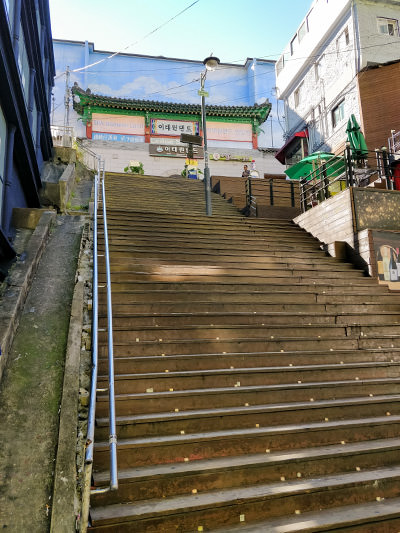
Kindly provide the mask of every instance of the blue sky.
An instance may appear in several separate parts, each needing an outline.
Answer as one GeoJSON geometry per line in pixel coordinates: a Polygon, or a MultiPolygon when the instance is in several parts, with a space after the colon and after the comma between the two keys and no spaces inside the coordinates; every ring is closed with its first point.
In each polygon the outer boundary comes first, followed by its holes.
{"type": "Polygon", "coordinates": [[[277,59],[305,16],[311,4],[311,0],[198,0],[196,4],[154,33],[146,37],[145,36],[192,4],[195,0],[110,0],[50,0],[50,8],[53,34],[54,38],[94,42],[96,49],[141,54],[199,60],[203,59],[211,53],[218,56],[222,62],[229,62],[242,64],[247,57],[277,59]]]}

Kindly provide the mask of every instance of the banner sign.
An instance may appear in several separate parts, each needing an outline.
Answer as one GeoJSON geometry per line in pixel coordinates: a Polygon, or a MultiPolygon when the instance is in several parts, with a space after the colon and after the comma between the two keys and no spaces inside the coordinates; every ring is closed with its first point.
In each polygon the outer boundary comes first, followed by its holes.
{"type": "Polygon", "coordinates": [[[92,132],[92,140],[111,141],[117,142],[134,143],[140,142],[145,143],[145,137],[137,135],[125,135],[108,133],[96,132],[92,132]]]}
{"type": "Polygon", "coordinates": [[[195,121],[181,121],[177,120],[155,119],[150,119],[150,133],[154,135],[175,136],[180,136],[181,133],[184,133],[194,135],[199,135],[199,123],[195,121]]]}
{"type": "Polygon", "coordinates": [[[251,124],[234,123],[230,123],[207,121],[207,138],[210,140],[231,141],[240,142],[252,142],[252,128],[251,124]]]}
{"type": "MultiPolygon", "coordinates": [[[[149,155],[152,156],[182,157],[185,158],[188,156],[188,147],[179,145],[163,145],[149,144],[149,155]]],[[[198,146],[193,146],[193,159],[204,159],[204,152],[202,147],[198,146]]]]}
{"type": "Polygon", "coordinates": [[[92,132],[110,133],[124,135],[137,135],[144,136],[145,132],[145,122],[143,116],[134,116],[111,114],[92,113],[92,132]]]}
{"type": "Polygon", "coordinates": [[[247,156],[234,154],[224,153],[219,154],[221,153],[214,152],[209,155],[210,160],[221,161],[247,162],[252,162],[254,158],[247,156]]]}

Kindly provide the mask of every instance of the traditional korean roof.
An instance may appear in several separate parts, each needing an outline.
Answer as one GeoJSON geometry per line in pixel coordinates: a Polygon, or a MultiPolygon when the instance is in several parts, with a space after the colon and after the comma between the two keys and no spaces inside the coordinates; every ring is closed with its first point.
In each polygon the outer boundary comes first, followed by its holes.
{"type": "MultiPolygon", "coordinates": [[[[79,103],[74,97],[74,108],[79,114],[83,115],[86,107],[91,107],[109,109],[116,109],[148,113],[168,113],[172,114],[201,115],[201,108],[200,104],[192,104],[164,102],[150,100],[128,99],[106,96],[92,93],[90,89],[84,90],[75,84],[72,89],[73,95],[79,97],[79,103]]],[[[263,123],[267,118],[271,109],[271,103],[267,99],[264,103],[251,106],[225,106],[207,105],[207,117],[219,117],[245,119],[255,122],[259,125],[263,123]]]]}

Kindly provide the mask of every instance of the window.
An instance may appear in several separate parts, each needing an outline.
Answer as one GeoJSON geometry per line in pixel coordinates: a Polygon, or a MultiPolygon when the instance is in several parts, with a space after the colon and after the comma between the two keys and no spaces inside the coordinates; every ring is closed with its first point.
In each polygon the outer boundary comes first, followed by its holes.
{"type": "Polygon", "coordinates": [[[298,40],[300,43],[308,31],[306,21],[304,21],[300,27],[298,31],[298,40]]]}
{"type": "Polygon", "coordinates": [[[303,81],[299,86],[294,92],[294,103],[295,107],[298,107],[301,102],[302,98],[302,95],[304,83],[303,81]]]}
{"type": "Polygon", "coordinates": [[[7,126],[5,118],[2,111],[0,106],[0,216],[2,211],[2,203],[4,180],[6,149],[7,126]]]}
{"type": "Polygon", "coordinates": [[[298,42],[297,33],[294,38],[292,40],[290,44],[290,50],[292,56],[296,50],[298,45],[298,42]]]}
{"type": "Polygon", "coordinates": [[[13,22],[14,6],[15,0],[5,0],[5,5],[8,17],[8,20],[11,31],[13,26],[13,22]]]}
{"type": "Polygon", "coordinates": [[[398,28],[398,21],[395,19],[391,19],[380,17],[378,17],[377,20],[378,29],[379,33],[388,35],[393,36],[397,36],[399,35],[398,28]]]}
{"type": "MultiPolygon", "coordinates": [[[[306,19],[307,23],[307,31],[310,31],[310,21],[312,20],[313,16],[313,9],[311,8],[307,15],[306,19]]],[[[312,26],[312,23],[311,24],[312,26]]]]}
{"type": "Polygon", "coordinates": [[[321,61],[317,61],[314,65],[314,71],[315,81],[318,81],[321,77],[321,61]]]}
{"type": "Polygon", "coordinates": [[[284,67],[284,55],[282,55],[279,59],[276,65],[276,71],[277,77],[283,69],[284,67]]]}
{"type": "Polygon", "coordinates": [[[33,115],[32,126],[31,132],[34,143],[36,146],[37,136],[38,116],[37,106],[35,100],[33,104],[33,108],[32,115],[33,115]]]}
{"type": "Polygon", "coordinates": [[[332,125],[334,129],[339,123],[341,123],[344,119],[344,106],[345,100],[342,100],[338,105],[333,108],[332,113],[332,125]]]}
{"type": "Polygon", "coordinates": [[[18,64],[20,72],[21,80],[24,91],[25,102],[28,102],[29,89],[30,75],[29,63],[28,58],[22,26],[21,25],[20,32],[20,41],[18,59],[18,64]]]}
{"type": "Polygon", "coordinates": [[[349,32],[348,27],[346,27],[336,40],[336,50],[337,54],[338,54],[348,46],[350,41],[349,32]]]}
{"type": "Polygon", "coordinates": [[[41,40],[41,27],[42,29],[41,23],[40,12],[38,6],[36,8],[36,20],[38,32],[39,43],[41,40]]]}
{"type": "Polygon", "coordinates": [[[348,28],[346,27],[344,31],[344,35],[345,43],[346,46],[349,45],[350,41],[349,32],[348,28]]]}

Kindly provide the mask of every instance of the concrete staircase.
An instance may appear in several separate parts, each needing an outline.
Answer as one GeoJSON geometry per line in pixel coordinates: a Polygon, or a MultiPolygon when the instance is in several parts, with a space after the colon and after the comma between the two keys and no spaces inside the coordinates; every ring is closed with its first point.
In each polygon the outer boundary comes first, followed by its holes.
{"type": "MultiPolygon", "coordinates": [[[[314,531],[400,532],[400,299],[353,267],[326,256],[315,239],[288,221],[247,219],[221,198],[212,194],[215,217],[204,217],[203,184],[186,180],[108,175],[106,179],[108,199],[108,218],[111,253],[114,324],[118,450],[120,485],[118,492],[97,495],[91,501],[92,532],[308,532],[314,531]]],[[[96,487],[108,482],[108,402],[106,393],[98,393],[94,477],[96,487]]],[[[107,387],[105,289],[101,288],[99,389],[107,387]]],[[[104,286],[105,276],[101,270],[99,283],[104,286]]]]}

